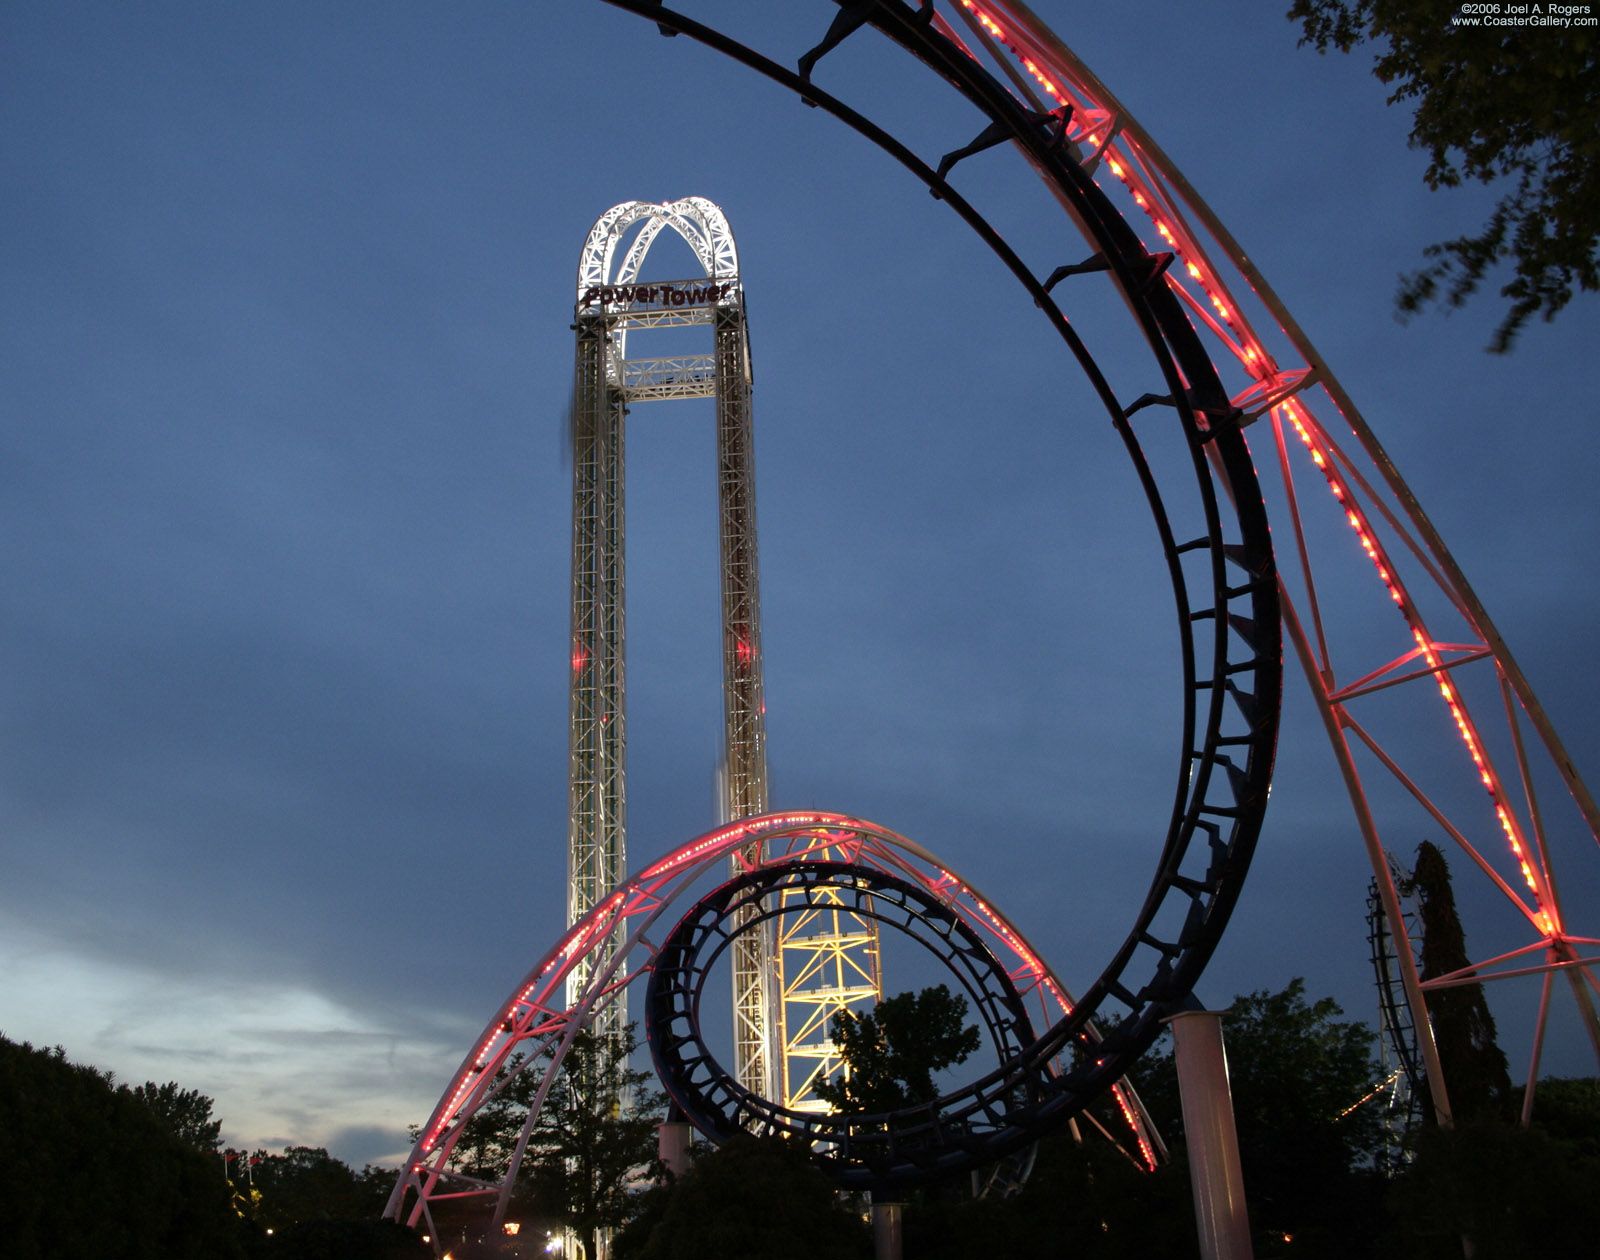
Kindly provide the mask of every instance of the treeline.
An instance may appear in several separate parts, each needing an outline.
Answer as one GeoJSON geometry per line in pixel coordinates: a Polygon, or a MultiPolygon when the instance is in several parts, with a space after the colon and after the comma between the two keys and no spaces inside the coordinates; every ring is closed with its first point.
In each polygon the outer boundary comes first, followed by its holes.
{"type": "MultiPolygon", "coordinates": [[[[1391,1123],[1370,1027],[1348,1019],[1331,999],[1309,1000],[1299,979],[1280,991],[1242,994],[1225,1013],[1227,1050],[1249,1215],[1257,1260],[1461,1260],[1465,1238],[1475,1260],[1593,1260],[1600,1229],[1600,1080],[1541,1080],[1531,1127],[1520,1125],[1521,1091],[1486,1071],[1477,1090],[1464,1086],[1453,1131],[1424,1123],[1403,1134],[1391,1123]]],[[[1106,1141],[1058,1136],[1040,1143],[1031,1177],[1016,1196],[973,1198],[965,1181],[912,1192],[903,1217],[907,1260],[964,1260],[973,1256],[1070,1256],[1077,1260],[1191,1260],[1199,1254],[1175,1067],[1169,1045],[1162,1044],[1139,1065],[1137,1086],[1172,1154],[1152,1173],[1106,1141]]],[[[838,1260],[872,1254],[861,1218],[827,1210],[832,1198],[820,1174],[776,1145],[751,1141],[704,1155],[679,1183],[649,1192],[617,1239],[614,1260],[713,1260],[756,1255],[838,1260]]],[[[920,1023],[921,1011],[896,1034],[870,1038],[851,1089],[865,1099],[907,1092],[899,1048],[934,1046],[954,1026],[942,1005],[936,1017],[920,1023]]],[[[1465,1020],[1472,1032],[1450,1051],[1494,1059],[1492,1024],[1465,1020]]]]}
{"type": "Polygon", "coordinates": [[[0,1037],[0,1253],[13,1260],[335,1260],[419,1260],[433,1253],[415,1234],[378,1218],[396,1173],[370,1165],[358,1173],[320,1148],[292,1147],[280,1154],[223,1152],[211,1098],[175,1084],[118,1085],[108,1073],[69,1061],[61,1049],[39,1049],[0,1037]]]}
{"type": "MultiPolygon", "coordinates": [[[[1281,991],[1241,995],[1225,1014],[1231,1084],[1257,1258],[1459,1260],[1467,1238],[1475,1260],[1589,1260],[1600,1226],[1600,1081],[1541,1080],[1532,1127],[1520,1126],[1521,1094],[1496,1070],[1461,1090],[1453,1131],[1422,1124],[1397,1144],[1386,1114],[1371,1030],[1328,999],[1310,1000],[1298,979],[1281,991]]],[[[0,1039],[0,1247],[7,1260],[168,1260],[420,1260],[432,1253],[416,1234],[377,1219],[395,1179],[387,1168],[352,1169],[320,1148],[291,1147],[279,1154],[221,1151],[210,1098],[174,1084],[128,1087],[63,1055],[0,1039]]],[[[508,1217],[519,1232],[491,1230],[481,1199],[434,1204],[435,1223],[456,1258],[532,1256],[571,1229],[592,1256],[609,1233],[614,1260],[729,1260],[752,1256],[822,1260],[871,1255],[860,1204],[844,1205],[818,1171],[786,1143],[746,1141],[701,1154],[683,1178],[667,1182],[654,1153],[661,1098],[629,1063],[632,1030],[613,1047],[579,1036],[530,1138],[508,1217]]],[[[1192,1258],[1198,1251],[1171,1050],[1160,1047],[1139,1066],[1137,1085],[1172,1154],[1153,1174],[1104,1141],[1044,1140],[1030,1178],[1016,1196],[973,1198],[967,1180],[913,1193],[904,1216],[908,1259],[1068,1255],[1085,1260],[1192,1258]]],[[[966,1057],[965,1013],[949,993],[891,997],[844,1031],[856,1074],[841,1106],[898,1105],[932,1089],[930,1070],[966,1057]]],[[[502,1174],[541,1072],[526,1071],[468,1126],[457,1149],[456,1170],[491,1180],[502,1174]]],[[[1496,1062],[1491,1026],[1474,1017],[1440,1051],[1496,1062]]]]}

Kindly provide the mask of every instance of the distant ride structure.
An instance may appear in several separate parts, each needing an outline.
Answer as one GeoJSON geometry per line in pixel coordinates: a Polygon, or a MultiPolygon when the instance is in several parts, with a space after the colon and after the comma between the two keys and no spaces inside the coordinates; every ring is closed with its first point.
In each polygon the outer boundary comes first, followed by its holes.
{"type": "MultiPolygon", "coordinates": [[[[1368,935],[1378,1007],[1379,1061],[1382,1074],[1367,1102],[1382,1098],[1385,1147],[1380,1157],[1388,1169],[1399,1168],[1410,1153],[1409,1135],[1421,1121],[1427,1087],[1419,1054],[1413,1013],[1407,1001],[1398,963],[1399,950],[1408,951],[1417,966],[1421,931],[1412,908],[1402,902],[1407,935],[1397,940],[1391,932],[1376,878],[1369,883],[1367,906],[1368,935]]],[[[1407,881],[1391,857],[1389,861],[1391,881],[1402,891],[1407,881]]]]}

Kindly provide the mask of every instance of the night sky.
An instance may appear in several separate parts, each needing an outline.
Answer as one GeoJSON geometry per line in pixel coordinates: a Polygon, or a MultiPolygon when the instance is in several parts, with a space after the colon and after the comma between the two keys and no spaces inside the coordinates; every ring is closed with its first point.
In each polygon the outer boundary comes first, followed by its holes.
{"type": "MultiPolygon", "coordinates": [[[[1170,803],[1175,713],[1170,599],[1131,472],[1057,338],[982,245],[916,182],[839,124],[713,54],[598,3],[129,5],[18,0],[0,13],[0,836],[0,1030],[138,1080],[175,1080],[214,1096],[231,1144],[324,1144],[349,1161],[398,1158],[485,1017],[564,926],[569,480],[562,453],[577,253],[591,221],[616,201],[705,195],[725,208],[740,246],[755,356],[757,466],[773,804],[856,812],[919,840],[989,892],[1075,987],[1091,979],[1134,911],[1170,803]]],[[[1591,296],[1499,358],[1483,352],[1500,312],[1493,298],[1401,326],[1391,313],[1396,280],[1429,242],[1476,228],[1491,201],[1484,189],[1433,194],[1365,55],[1325,58],[1296,47],[1296,28],[1260,3],[1070,5],[1037,6],[1152,132],[1229,225],[1361,404],[1511,642],[1582,770],[1600,774],[1600,683],[1592,667],[1600,513],[1593,377],[1600,322],[1591,296]]],[[[629,434],[630,857],[636,865],[710,828],[721,719],[711,405],[700,401],[636,408],[629,434]]],[[[1300,976],[1364,1020],[1374,1015],[1364,916],[1367,867],[1326,741],[1292,665],[1272,808],[1236,920],[1200,990],[1209,1003],[1300,976]]],[[[972,121],[916,67],[867,31],[822,64],[818,80],[885,117],[932,157],[971,138],[972,121]]],[[[1567,912],[1595,935],[1600,856],[1563,815],[1567,912]]],[[[799,56],[836,11],[821,0],[760,15],[762,46],[799,56]]],[[[1595,1071],[1568,1001],[1551,1032],[1546,1073],[1595,1071]]],[[[1517,1079],[1524,1073],[1528,986],[1496,997],[1517,1079]]],[[[1493,944],[1509,916],[1464,886],[1469,944],[1493,944]]],[[[1004,192],[1025,178],[999,160],[971,171],[1004,192]]],[[[1112,337],[1103,353],[1130,382],[1142,358],[1112,337]]],[[[1060,223],[1019,211],[1014,228],[1031,245],[1060,223]]],[[[1327,612],[1357,637],[1371,601],[1327,612]]],[[[755,8],[723,0],[691,10],[721,16],[755,8]]],[[[1444,739],[1442,710],[1417,738],[1444,739]]],[[[1398,849],[1433,834],[1408,824],[1398,849]]]]}

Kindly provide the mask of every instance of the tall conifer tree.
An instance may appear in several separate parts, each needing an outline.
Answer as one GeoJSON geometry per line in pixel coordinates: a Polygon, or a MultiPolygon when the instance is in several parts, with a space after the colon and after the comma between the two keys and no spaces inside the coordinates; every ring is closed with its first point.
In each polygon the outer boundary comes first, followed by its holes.
{"type": "MultiPolygon", "coordinates": [[[[1432,1026],[1454,1114],[1459,1119],[1489,1118],[1503,1114],[1509,1105],[1511,1089],[1506,1056],[1497,1044],[1495,1023],[1479,983],[1434,990],[1427,998],[1432,1026]]],[[[1469,967],[1471,961],[1465,948],[1464,933],[1455,905],[1448,864],[1439,847],[1425,840],[1419,847],[1412,877],[1403,883],[1401,891],[1417,899],[1422,930],[1421,980],[1425,981],[1469,967]]]]}

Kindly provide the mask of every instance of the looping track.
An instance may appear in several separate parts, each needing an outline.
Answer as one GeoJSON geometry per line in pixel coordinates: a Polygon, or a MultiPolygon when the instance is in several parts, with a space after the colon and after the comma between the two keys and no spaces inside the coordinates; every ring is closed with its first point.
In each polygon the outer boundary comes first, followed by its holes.
{"type": "MultiPolygon", "coordinates": [[[[1150,252],[1096,184],[1067,139],[1070,110],[1029,110],[932,18],[932,5],[846,4],[797,72],[680,12],[643,0],[606,0],[654,21],[663,31],[692,37],[782,85],[865,136],[911,172],[966,223],[1013,273],[1086,374],[1130,456],[1152,509],[1175,600],[1184,690],[1180,757],[1174,803],[1151,885],[1130,930],[1077,1006],[1014,1063],[1018,1081],[1070,1045],[1093,1016],[1114,1025],[1096,1056],[1058,1077],[1037,1121],[1056,1125],[1124,1073],[1189,993],[1220,938],[1241,886],[1265,811],[1278,726],[1282,676],[1278,582],[1260,487],[1241,431],[1244,414],[1229,398],[1184,308],[1162,278],[1174,255],[1150,252]],[[991,124],[972,142],[931,163],[810,78],[820,58],[865,24],[877,28],[985,114],[991,124]],[[1008,142],[1044,178],[1092,253],[1040,278],[948,177],[964,156],[1008,142]],[[1149,390],[1132,400],[1120,400],[1052,292],[1062,279],[1102,271],[1118,289],[1155,361],[1149,390]],[[1146,443],[1182,442],[1199,507],[1185,515],[1163,484],[1146,443]]],[[[1006,1088],[999,1079],[969,1089],[1006,1088]]]]}
{"type": "Polygon", "coordinates": [[[846,1187],[879,1192],[980,1167],[1017,1148],[1013,1134],[1031,1132],[1026,1116],[1044,1098],[1054,1065],[1034,1059],[1030,1078],[1009,1073],[954,1112],[942,1100],[923,1110],[871,1116],[796,1111],[750,1092],[718,1064],[702,1030],[700,1016],[707,980],[740,931],[788,912],[844,904],[855,914],[909,937],[938,959],[963,989],[999,1060],[1007,1064],[1024,1056],[1036,1040],[1026,1004],[1007,970],[978,932],[929,888],[868,866],[829,862],[801,861],[751,870],[713,890],[685,914],[655,957],[645,1002],[647,1035],[657,1073],[670,1094],[698,1129],[720,1143],[748,1130],[798,1139],[824,1169],[846,1187]]]}
{"type": "MultiPolygon", "coordinates": [[[[1293,558],[1277,574],[1282,621],[1332,748],[1392,934],[1404,931],[1387,848],[1435,834],[1463,860],[1477,901],[1510,908],[1520,922],[1509,929],[1486,913],[1489,948],[1465,969],[1429,978],[1402,953],[1400,972],[1438,1120],[1448,1124],[1451,1108],[1429,1022],[1427,995],[1450,985],[1537,977],[1542,986],[1528,1041],[1526,1113],[1533,1100],[1556,980],[1566,981],[1593,1050],[1600,1059],[1600,937],[1591,905],[1563,903],[1557,865],[1577,861],[1591,880],[1600,839],[1600,807],[1498,628],[1366,417],[1261,271],[1160,145],[1075,51],[1020,0],[843,0],[815,5],[820,42],[798,57],[798,74],[714,31],[640,0],[606,0],[705,42],[828,110],[885,149],[960,213],[1036,297],[1074,276],[1105,271],[1127,296],[1128,268],[1181,307],[1221,373],[1240,428],[1258,424],[1282,555],[1293,558]],[[1157,261],[1141,273],[1133,243],[1032,275],[943,180],[970,157],[994,148],[1024,157],[1092,243],[1104,225],[1069,198],[1049,149],[1064,150],[1081,179],[1098,182],[1157,261]],[[829,54],[849,40],[852,58],[883,55],[882,35],[893,41],[994,120],[968,143],[950,149],[931,172],[914,153],[811,82],[831,82],[829,54]]],[[[1172,345],[1190,387],[1216,374],[1196,371],[1189,346],[1172,345]]],[[[1277,171],[1253,170],[1245,193],[1278,187],[1277,171]]],[[[1128,406],[1125,414],[1179,395],[1154,392],[1128,406]]],[[[1441,445],[1449,443],[1450,416],[1433,422],[1441,445]]]]}
{"type": "MultiPolygon", "coordinates": [[[[796,864],[817,864],[818,855],[840,855],[851,869],[878,872],[912,889],[921,904],[939,907],[935,913],[1001,963],[1004,984],[1018,995],[1031,1028],[1059,1025],[1076,1014],[1072,997],[1011,922],[983,894],[916,843],[867,821],[834,814],[808,812],[766,815],[736,822],[692,841],[633,875],[560,937],[491,1016],[422,1130],[392,1193],[385,1215],[412,1223],[432,1223],[431,1206],[442,1201],[481,1197],[495,1200],[498,1221],[509,1202],[528,1135],[574,1035],[616,1005],[631,984],[651,973],[661,949],[657,939],[673,908],[714,880],[729,857],[759,849],[766,855],[754,872],[782,871],[796,864]],[[452,1155],[474,1116],[500,1096],[523,1071],[540,1075],[517,1154],[498,1181],[488,1182],[464,1176],[452,1168],[452,1155]],[[568,981],[582,973],[579,991],[568,994],[568,981]]],[[[1105,1133],[1146,1166],[1155,1164],[1157,1137],[1146,1129],[1137,1099],[1125,1082],[1113,1081],[1109,1091],[1121,1118],[1120,1133],[1105,1133]]],[[[1074,1020],[1077,1047],[1098,1048],[1099,1030],[1084,1015],[1074,1020]]],[[[1025,1039],[1013,1033],[1006,1045],[1015,1050],[1025,1039]]],[[[1025,1146],[1025,1136],[1008,1148],[1025,1146]]]]}
{"type": "Polygon", "coordinates": [[[1279,586],[1261,492],[1242,433],[1244,414],[1229,398],[1179,299],[1162,280],[1173,255],[1147,250],[1067,144],[1068,113],[1029,110],[945,33],[902,4],[850,6],[828,37],[848,35],[857,16],[870,20],[992,120],[974,143],[930,163],[859,112],[801,75],[685,16],[643,0],[613,0],[670,30],[699,40],[776,81],[870,139],[920,180],[970,227],[1008,269],[1072,355],[1123,444],[1148,502],[1172,592],[1181,683],[1173,798],[1164,833],[1152,837],[1153,871],[1144,899],[1088,990],[1074,1004],[1010,925],[946,869],[906,866],[916,846],[868,824],[830,815],[767,815],[710,834],[632,877],[570,930],[489,1023],[430,1119],[391,1199],[389,1214],[417,1219],[438,1198],[494,1194],[503,1213],[523,1146],[501,1182],[467,1183],[450,1170],[450,1152],[473,1114],[506,1087],[501,1071],[517,1047],[546,1062],[537,1108],[574,1033],[623,992],[633,950],[653,952],[647,932],[682,889],[678,881],[760,835],[771,864],[818,846],[916,878],[942,898],[963,898],[975,921],[1010,951],[1035,992],[1052,998],[1039,1036],[983,1078],[911,1114],[875,1118],[886,1132],[963,1126],[965,1116],[996,1109],[997,1100],[1023,1096],[1030,1102],[985,1145],[989,1157],[1025,1147],[1037,1134],[1062,1125],[1108,1089],[1131,1118],[1120,1079],[1186,999],[1221,937],[1241,889],[1265,811],[1277,736],[1282,682],[1279,586]],[[1090,253],[1040,277],[948,177],[966,154],[1008,141],[1046,181],[1090,253]],[[1062,280],[1092,272],[1114,285],[1153,361],[1144,391],[1121,400],[1053,293],[1062,280]],[[559,997],[566,976],[597,942],[621,933],[629,942],[567,1002],[559,997]]]}

